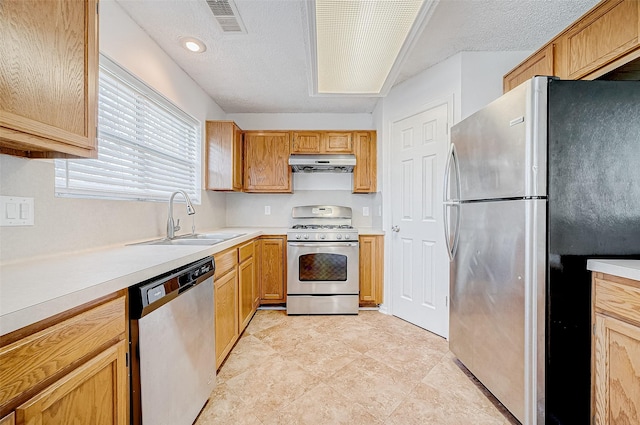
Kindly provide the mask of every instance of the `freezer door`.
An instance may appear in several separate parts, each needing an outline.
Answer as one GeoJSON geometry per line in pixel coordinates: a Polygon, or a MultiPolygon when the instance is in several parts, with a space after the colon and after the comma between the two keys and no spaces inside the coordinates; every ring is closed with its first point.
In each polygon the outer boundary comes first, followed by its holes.
{"type": "Polygon", "coordinates": [[[546,196],[546,157],[547,77],[537,77],[526,82],[509,92],[479,111],[452,127],[451,139],[457,151],[460,176],[461,201],[470,200],[496,199],[546,196]]]}
{"type": "Polygon", "coordinates": [[[460,205],[460,230],[458,249],[451,268],[450,349],[475,376],[524,424],[544,423],[544,341],[545,217],[546,200],[512,200],[504,201],[465,203],[460,205]]]}

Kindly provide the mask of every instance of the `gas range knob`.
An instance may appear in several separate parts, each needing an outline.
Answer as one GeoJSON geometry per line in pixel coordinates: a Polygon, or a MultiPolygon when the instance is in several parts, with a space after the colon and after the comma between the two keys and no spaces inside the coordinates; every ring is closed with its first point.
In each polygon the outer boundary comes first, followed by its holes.
{"type": "Polygon", "coordinates": [[[300,234],[296,234],[295,237],[295,239],[301,239],[301,235],[300,234]]]}
{"type": "Polygon", "coordinates": [[[351,239],[351,235],[349,234],[345,234],[344,237],[345,240],[351,239]]]}
{"type": "Polygon", "coordinates": [[[303,237],[305,239],[309,239],[309,235],[308,234],[304,234],[303,237]]]}
{"type": "Polygon", "coordinates": [[[341,238],[342,240],[342,235],[341,234],[337,234],[336,237],[336,239],[340,240],[341,238]]]}
{"type": "Polygon", "coordinates": [[[326,237],[326,235],[324,234],[319,234],[319,238],[321,239],[325,239],[326,237]]]}

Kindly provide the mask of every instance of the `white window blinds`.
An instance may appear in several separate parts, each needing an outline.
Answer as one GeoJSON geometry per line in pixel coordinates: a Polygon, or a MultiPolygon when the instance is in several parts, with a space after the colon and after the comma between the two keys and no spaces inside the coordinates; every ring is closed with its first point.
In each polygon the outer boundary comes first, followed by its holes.
{"type": "Polygon", "coordinates": [[[56,196],[141,200],[166,201],[172,192],[179,189],[185,190],[195,204],[200,202],[200,146],[201,130],[199,122],[182,111],[161,95],[102,55],[100,61],[98,108],[98,159],[56,160],[56,196]]]}

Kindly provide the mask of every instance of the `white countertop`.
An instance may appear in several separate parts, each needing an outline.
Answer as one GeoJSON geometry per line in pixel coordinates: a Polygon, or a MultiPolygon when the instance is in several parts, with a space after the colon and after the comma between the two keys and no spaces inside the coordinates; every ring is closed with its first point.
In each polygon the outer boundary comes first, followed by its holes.
{"type": "Polygon", "coordinates": [[[287,228],[226,228],[215,230],[216,232],[237,233],[245,233],[241,236],[212,246],[122,245],[83,252],[68,253],[50,257],[27,260],[2,265],[0,269],[0,336],[96,299],[211,255],[261,235],[286,235],[287,228]]]}
{"type": "Polygon", "coordinates": [[[587,269],[591,271],[604,273],[634,280],[640,280],[640,260],[615,260],[613,259],[609,260],[591,259],[587,261],[587,269]]]}
{"type": "MultiPolygon", "coordinates": [[[[66,253],[44,258],[30,259],[4,264],[0,268],[0,336],[83,304],[154,277],[166,272],[206,257],[261,235],[285,235],[289,228],[224,228],[198,232],[202,233],[218,232],[233,233],[243,233],[242,236],[211,246],[133,245],[119,245],[89,251],[66,253]]],[[[384,235],[382,230],[371,228],[359,228],[359,235],[384,235]]],[[[131,241],[135,243],[144,241],[131,241]]]]}

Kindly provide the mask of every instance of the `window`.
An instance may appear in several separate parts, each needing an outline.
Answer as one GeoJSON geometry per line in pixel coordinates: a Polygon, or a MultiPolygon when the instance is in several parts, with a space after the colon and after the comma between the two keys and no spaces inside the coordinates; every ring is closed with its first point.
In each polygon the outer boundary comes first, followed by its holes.
{"type": "Polygon", "coordinates": [[[71,197],[157,201],[167,201],[171,193],[179,189],[186,190],[194,203],[200,203],[200,148],[201,130],[199,122],[178,108],[165,98],[107,58],[101,55],[100,60],[98,107],[98,159],[56,160],[56,172],[55,176],[56,196],[71,197]]]}

